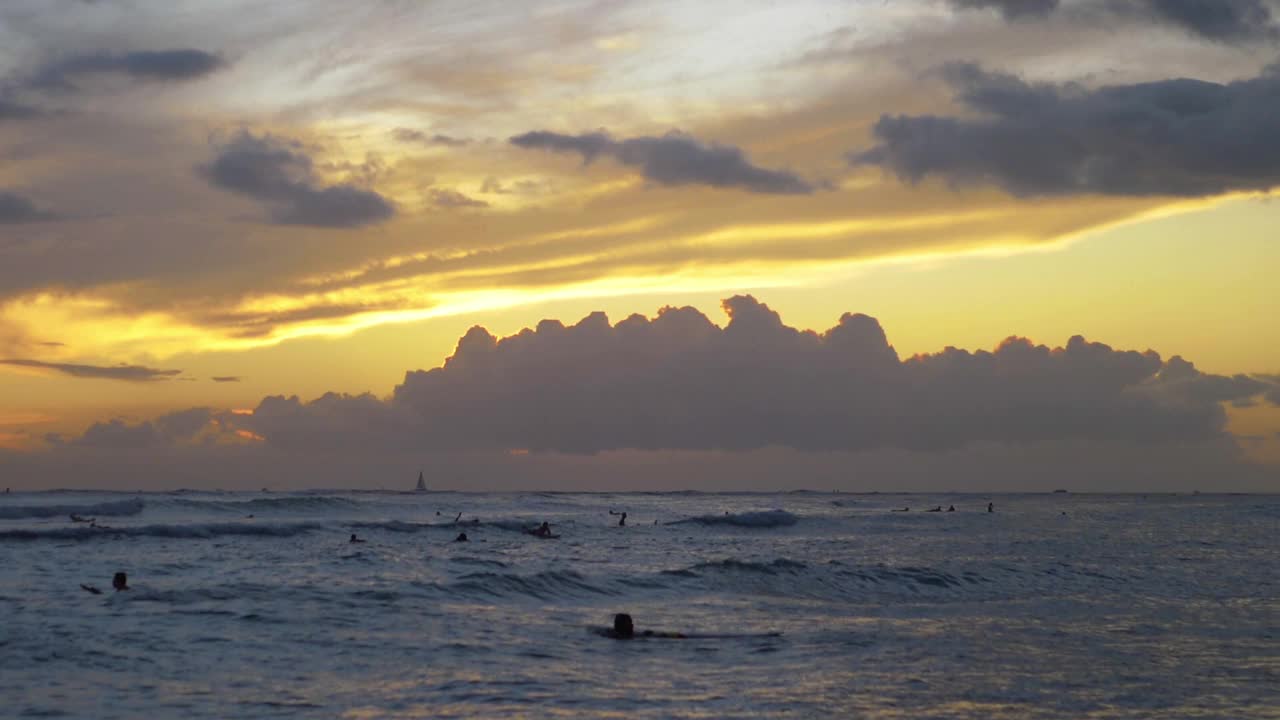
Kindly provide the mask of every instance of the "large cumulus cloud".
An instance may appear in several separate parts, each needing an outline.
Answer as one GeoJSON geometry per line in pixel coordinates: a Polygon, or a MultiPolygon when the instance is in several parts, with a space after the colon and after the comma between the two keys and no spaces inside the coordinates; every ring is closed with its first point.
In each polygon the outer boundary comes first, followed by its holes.
{"type": "MultiPolygon", "coordinates": [[[[153,420],[131,423],[119,418],[104,422],[95,423],[79,436],[68,440],[59,435],[50,435],[46,439],[54,445],[65,445],[76,448],[90,448],[112,450],[158,449],[191,442],[198,435],[213,425],[220,425],[219,417],[225,415],[206,408],[191,408],[160,416],[153,420]]],[[[209,439],[217,438],[217,434],[208,434],[209,439]]]]}
{"type": "Polygon", "coordinates": [[[1165,362],[1154,352],[1120,351],[1076,336],[1057,349],[1011,337],[992,352],[951,349],[901,360],[874,318],[850,313],[823,334],[789,328],[774,311],[746,295],[724,301],[730,321],[723,329],[692,308],[665,308],[652,321],[636,314],[613,325],[598,312],[569,327],[553,320],[500,340],[478,326],[467,333],[442,368],[409,372],[390,398],[330,394],[310,403],[283,397],[266,398],[252,416],[237,416],[234,421],[271,444],[286,448],[394,448],[490,450],[517,449],[587,454],[615,450],[750,450],[777,446],[803,451],[947,451],[980,444],[1024,445],[1077,442],[1133,446],[1211,441],[1226,438],[1223,403],[1258,396],[1275,386],[1263,379],[1207,375],[1176,356],[1165,362]]]}
{"type": "Polygon", "coordinates": [[[269,135],[257,136],[245,130],[220,147],[213,161],[199,170],[215,186],[266,202],[273,206],[272,219],[278,224],[336,228],[348,228],[374,224],[390,219],[396,213],[392,203],[376,192],[346,183],[322,186],[316,176],[312,159],[301,144],[269,135]]]}
{"type": "Polygon", "coordinates": [[[883,115],[874,127],[877,146],[848,155],[854,165],[878,165],[913,183],[934,175],[957,185],[992,183],[1017,196],[1087,193],[1127,196],[1203,196],[1233,191],[1264,190],[1280,185],[1280,116],[1280,66],[1273,66],[1255,78],[1221,84],[1184,78],[1092,89],[1073,84],[1031,84],[1011,75],[988,72],[973,64],[954,64],[946,67],[943,74],[955,91],[957,100],[978,114],[973,117],[937,115],[883,115]]]}
{"type": "Polygon", "coordinates": [[[775,194],[802,194],[814,192],[814,186],[791,172],[761,168],[751,163],[740,149],[731,146],[703,143],[685,134],[673,132],[660,137],[643,136],[617,140],[603,131],[571,135],[545,131],[534,131],[510,138],[510,142],[518,147],[581,155],[584,162],[589,163],[601,156],[611,157],[623,165],[638,168],[647,180],[663,185],[675,186],[693,184],[724,188],[736,188],[758,193],[775,194]]]}

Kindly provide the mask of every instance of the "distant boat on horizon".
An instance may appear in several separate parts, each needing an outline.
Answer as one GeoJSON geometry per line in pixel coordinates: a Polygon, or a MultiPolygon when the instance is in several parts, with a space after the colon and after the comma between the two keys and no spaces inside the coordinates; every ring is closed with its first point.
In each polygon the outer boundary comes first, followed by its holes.
{"type": "Polygon", "coordinates": [[[415,488],[415,492],[426,492],[428,489],[425,484],[424,479],[423,473],[424,472],[420,471],[415,488]]]}

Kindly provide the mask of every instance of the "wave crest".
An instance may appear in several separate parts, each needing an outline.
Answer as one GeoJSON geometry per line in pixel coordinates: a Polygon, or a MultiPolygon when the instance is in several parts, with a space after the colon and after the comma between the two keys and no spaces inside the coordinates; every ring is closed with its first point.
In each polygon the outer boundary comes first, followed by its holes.
{"type": "Polygon", "coordinates": [[[203,539],[231,535],[288,537],[329,527],[319,523],[262,524],[246,522],[242,523],[216,523],[176,525],[162,524],[125,527],[93,527],[81,526],[50,529],[19,529],[0,531],[0,541],[24,541],[57,540],[86,541],[97,539],[125,537],[149,537],[203,539]]]}
{"type": "Polygon", "coordinates": [[[738,513],[727,513],[723,515],[705,515],[692,517],[667,523],[669,525],[686,524],[690,523],[710,526],[725,525],[741,527],[762,528],[781,527],[795,525],[800,518],[780,508],[775,510],[738,513]]]}
{"type": "Polygon", "coordinates": [[[0,519],[22,519],[67,516],[74,514],[85,516],[128,516],[140,514],[146,505],[140,497],[131,499],[91,504],[67,505],[23,505],[0,507],[0,519]]]}

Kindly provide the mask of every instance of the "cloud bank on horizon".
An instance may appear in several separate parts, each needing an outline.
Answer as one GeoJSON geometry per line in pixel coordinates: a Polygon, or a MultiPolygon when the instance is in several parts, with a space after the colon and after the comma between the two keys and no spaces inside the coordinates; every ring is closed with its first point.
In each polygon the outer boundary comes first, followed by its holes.
{"type": "MultiPolygon", "coordinates": [[[[465,334],[441,368],[410,371],[389,397],[330,393],[310,401],[281,396],[265,397],[252,412],[193,408],[134,423],[118,419],[95,424],[76,437],[51,436],[46,454],[86,460],[86,452],[103,451],[102,462],[118,461],[120,451],[186,451],[240,458],[248,447],[289,457],[318,453],[369,459],[415,453],[422,457],[460,453],[571,456],[626,452],[738,454],[781,449],[802,455],[842,453],[851,458],[885,452],[938,455],[1001,447],[1018,452],[1085,448],[1097,456],[1161,455],[1169,448],[1210,450],[1226,464],[1243,462],[1227,429],[1223,404],[1274,400],[1280,387],[1274,378],[1204,374],[1177,355],[1164,361],[1155,351],[1123,351],[1075,336],[1060,348],[1012,336],[992,351],[971,352],[949,347],[937,353],[900,358],[874,317],[846,313],[826,332],[802,331],[785,325],[778,314],[749,295],[724,300],[728,323],[721,327],[693,308],[665,307],[652,319],[636,314],[613,324],[596,312],[569,327],[554,319],[500,340],[478,325],[465,334]]],[[[989,457],[987,470],[999,475],[1001,461],[989,457]]],[[[1126,460],[1119,470],[1141,473],[1126,460]]]]}
{"type": "Polygon", "coordinates": [[[609,458],[689,455],[752,466],[743,456],[886,458],[879,471],[965,455],[978,467],[1005,457],[1078,466],[1081,448],[1104,444],[1119,468],[1159,446],[1159,461],[1176,472],[1238,470],[1241,456],[1280,467],[1280,414],[1274,401],[1280,339],[1272,315],[1280,159],[1280,0],[939,0],[775,3],[565,0],[561,2],[283,3],[252,23],[233,0],[183,4],[7,0],[0,10],[0,449],[29,452],[21,462],[68,462],[84,453],[282,457],[312,442],[384,448],[397,457],[445,448],[547,467],[609,458]],[[867,317],[851,316],[822,334],[791,329],[756,303],[738,297],[724,329],[686,307],[611,325],[601,317],[499,339],[542,315],[576,316],[604,307],[616,318],[663,301],[713,314],[715,298],[769,291],[799,326],[816,327],[838,307],[866,307],[898,328],[895,350],[867,317]],[[1201,364],[1071,340],[1058,349],[1013,339],[989,352],[933,351],[941,337],[961,347],[988,347],[1008,326],[1038,338],[1105,337],[1119,347],[1157,347],[1201,364]],[[479,324],[441,369],[411,374],[391,393],[406,342],[434,367],[466,324],[479,324]],[[191,421],[161,428],[158,418],[185,408],[211,408],[191,421]]]}

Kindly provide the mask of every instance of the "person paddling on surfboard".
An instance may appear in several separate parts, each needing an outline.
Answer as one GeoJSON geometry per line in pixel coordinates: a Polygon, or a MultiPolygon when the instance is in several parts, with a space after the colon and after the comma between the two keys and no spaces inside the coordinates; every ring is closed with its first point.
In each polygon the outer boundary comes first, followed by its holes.
{"type": "Polygon", "coordinates": [[[640,638],[660,638],[683,639],[687,636],[680,633],[648,630],[639,633],[635,631],[633,621],[630,615],[625,613],[620,613],[615,615],[612,628],[597,628],[597,634],[615,639],[626,640],[640,638]]]}
{"type": "Polygon", "coordinates": [[[714,633],[710,634],[647,630],[640,632],[636,632],[631,615],[624,613],[614,615],[613,627],[609,628],[599,627],[591,628],[592,632],[605,637],[622,640],[641,639],[698,639],[749,640],[781,637],[781,632],[747,633],[714,633]]]}
{"type": "Polygon", "coordinates": [[[548,522],[544,521],[539,527],[534,530],[530,531],[530,534],[541,537],[551,537],[552,533],[548,522]]]}

